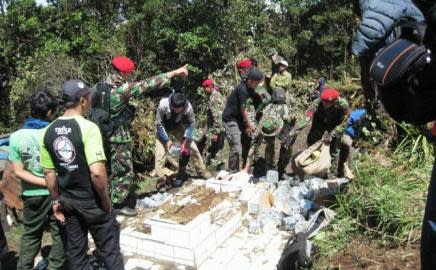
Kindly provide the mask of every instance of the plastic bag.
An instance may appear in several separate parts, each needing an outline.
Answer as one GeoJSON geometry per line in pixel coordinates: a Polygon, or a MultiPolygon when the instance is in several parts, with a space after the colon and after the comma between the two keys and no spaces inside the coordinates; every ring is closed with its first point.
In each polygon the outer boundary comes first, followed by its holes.
{"type": "Polygon", "coordinates": [[[283,218],[283,228],[286,230],[294,230],[296,225],[299,223],[300,223],[300,227],[302,222],[305,222],[305,220],[304,216],[300,214],[296,214],[288,217],[283,218]]]}
{"type": "Polygon", "coordinates": [[[268,170],[266,176],[266,182],[275,184],[276,183],[278,182],[279,178],[279,176],[278,171],[272,170],[268,170]]]}
{"type": "Polygon", "coordinates": [[[180,144],[175,143],[173,144],[172,144],[169,150],[170,157],[171,156],[175,158],[178,158],[180,156],[181,146],[180,144]]]}
{"type": "Polygon", "coordinates": [[[158,208],[172,197],[172,195],[171,194],[163,193],[158,193],[148,197],[146,197],[142,199],[138,199],[137,201],[137,205],[138,207],[147,208],[154,208],[152,209],[158,208]]]}
{"type": "Polygon", "coordinates": [[[283,215],[279,210],[272,208],[270,209],[266,209],[262,210],[259,216],[260,224],[261,222],[262,227],[269,226],[279,227],[282,223],[283,215]]]}

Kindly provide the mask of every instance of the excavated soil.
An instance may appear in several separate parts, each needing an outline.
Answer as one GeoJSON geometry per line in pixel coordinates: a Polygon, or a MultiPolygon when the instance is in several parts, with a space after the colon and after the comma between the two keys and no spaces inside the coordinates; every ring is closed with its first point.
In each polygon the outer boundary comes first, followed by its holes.
{"type": "Polygon", "coordinates": [[[181,200],[188,195],[192,197],[191,202],[185,205],[181,205],[173,204],[169,201],[162,205],[161,209],[164,213],[159,215],[161,218],[170,220],[175,221],[181,224],[187,224],[199,215],[210,210],[216,206],[221,202],[227,197],[227,193],[216,193],[213,189],[202,187],[197,187],[188,194],[181,196],[177,196],[174,201],[176,202],[181,200]],[[193,204],[192,201],[197,201],[193,204]]]}

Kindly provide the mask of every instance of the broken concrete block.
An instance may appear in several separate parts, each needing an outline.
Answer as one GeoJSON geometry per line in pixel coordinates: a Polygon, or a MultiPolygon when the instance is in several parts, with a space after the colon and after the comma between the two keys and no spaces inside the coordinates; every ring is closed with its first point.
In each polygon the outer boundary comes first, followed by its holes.
{"type": "Polygon", "coordinates": [[[151,268],[153,265],[154,264],[150,261],[142,259],[130,258],[132,259],[128,259],[125,265],[125,270],[132,270],[138,268],[144,269],[147,270],[151,269],[151,268]]]}

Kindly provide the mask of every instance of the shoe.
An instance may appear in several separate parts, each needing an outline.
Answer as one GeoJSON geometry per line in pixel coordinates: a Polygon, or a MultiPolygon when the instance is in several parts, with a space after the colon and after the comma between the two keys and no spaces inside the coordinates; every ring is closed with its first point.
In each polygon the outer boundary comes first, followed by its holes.
{"type": "Polygon", "coordinates": [[[132,217],[137,215],[137,213],[136,209],[128,207],[129,206],[117,207],[114,206],[114,210],[115,214],[120,215],[129,216],[127,217],[132,217]]]}
{"type": "Polygon", "coordinates": [[[172,186],[176,188],[179,187],[181,187],[186,180],[188,180],[188,176],[187,174],[183,172],[179,172],[175,178],[172,183],[172,186]]]}
{"type": "Polygon", "coordinates": [[[183,185],[184,181],[182,179],[178,178],[174,180],[172,184],[173,184],[173,187],[178,188],[176,187],[181,187],[183,185]]]}

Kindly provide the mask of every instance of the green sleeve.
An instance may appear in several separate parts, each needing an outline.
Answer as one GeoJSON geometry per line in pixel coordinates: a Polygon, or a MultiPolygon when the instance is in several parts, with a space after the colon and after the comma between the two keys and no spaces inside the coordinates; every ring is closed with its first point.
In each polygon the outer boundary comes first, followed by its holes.
{"type": "Polygon", "coordinates": [[[277,82],[276,84],[277,78],[278,75],[276,74],[274,74],[270,82],[271,89],[274,90],[277,88],[277,82]]]}
{"type": "Polygon", "coordinates": [[[171,81],[168,75],[168,73],[164,73],[159,75],[158,75],[133,84],[131,87],[131,93],[135,98],[139,98],[142,94],[146,93],[169,86],[171,81]]]}
{"type": "Polygon", "coordinates": [[[54,169],[55,167],[53,163],[53,161],[50,155],[44,142],[45,132],[43,137],[42,135],[42,140],[40,143],[40,162],[42,167],[45,168],[50,169],[54,169]]]}
{"type": "Polygon", "coordinates": [[[88,165],[92,164],[99,161],[105,161],[106,159],[103,144],[102,136],[98,126],[93,123],[89,122],[89,123],[84,131],[84,135],[83,139],[85,155],[87,160],[88,165]]]}
{"type": "Polygon", "coordinates": [[[13,162],[17,162],[22,163],[21,152],[18,146],[18,141],[16,137],[13,133],[10,137],[9,148],[9,160],[13,162]]]}

